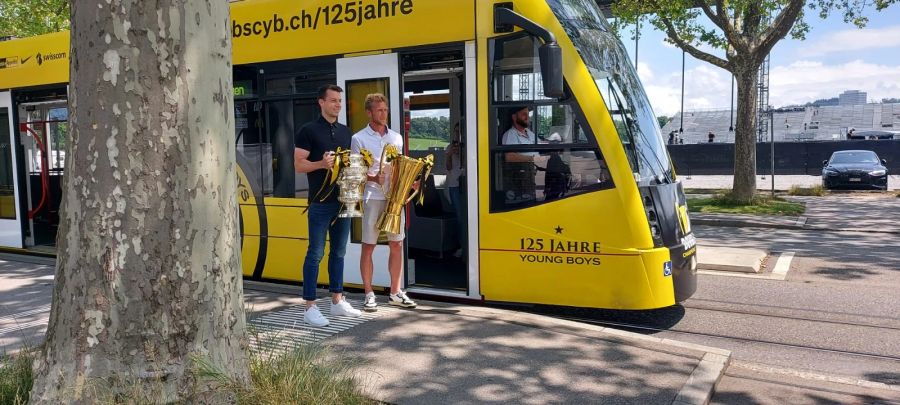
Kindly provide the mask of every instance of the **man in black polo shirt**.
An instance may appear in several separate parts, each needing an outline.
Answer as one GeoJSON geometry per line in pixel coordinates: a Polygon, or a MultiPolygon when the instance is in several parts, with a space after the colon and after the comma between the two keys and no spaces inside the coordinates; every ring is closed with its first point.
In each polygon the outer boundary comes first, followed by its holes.
{"type": "Polygon", "coordinates": [[[339,148],[349,150],[352,134],[347,127],[337,122],[338,115],[342,107],[342,89],[335,85],[327,85],[320,88],[317,96],[322,115],[314,121],[304,125],[295,138],[295,151],[294,156],[296,172],[307,173],[309,186],[309,205],[308,214],[309,244],[303,267],[303,297],[306,302],[305,321],[315,327],[327,326],[329,322],[322,314],[316,304],[316,283],[320,261],[323,257],[326,238],[326,233],[330,242],[330,248],[328,261],[329,289],[332,294],[331,315],[356,317],[361,315],[360,311],[352,307],[343,297],[343,289],[344,257],[350,233],[350,218],[336,218],[342,205],[337,201],[338,190],[331,190],[322,186],[334,161],[333,153],[339,148]]]}

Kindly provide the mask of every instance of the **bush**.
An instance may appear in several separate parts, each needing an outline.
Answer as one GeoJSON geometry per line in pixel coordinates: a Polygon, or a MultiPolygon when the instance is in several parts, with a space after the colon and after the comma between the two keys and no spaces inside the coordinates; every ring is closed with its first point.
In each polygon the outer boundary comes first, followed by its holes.
{"type": "Polygon", "coordinates": [[[803,187],[795,185],[789,189],[788,194],[794,196],[823,196],[826,192],[825,188],[821,185],[817,185],[810,187],[803,187]]]}
{"type": "MultiPolygon", "coordinates": [[[[223,372],[202,359],[194,359],[198,377],[218,385],[224,394],[235,397],[238,404],[265,405],[295,404],[376,404],[362,393],[362,384],[353,374],[353,366],[350,361],[330,354],[324,347],[312,345],[304,345],[280,355],[275,349],[251,350],[250,365],[251,384],[247,386],[231,379],[223,372]]],[[[259,345],[263,347],[290,346],[291,342],[285,342],[284,345],[276,344],[259,345]]]]}
{"type": "Polygon", "coordinates": [[[25,349],[14,355],[0,357],[0,404],[8,404],[23,405],[28,403],[31,388],[33,384],[32,365],[36,357],[36,350],[25,349]]]}
{"type": "MultiPolygon", "coordinates": [[[[238,404],[262,405],[301,404],[377,404],[362,393],[362,385],[353,374],[353,365],[347,360],[331,354],[320,346],[304,345],[282,355],[273,350],[261,351],[252,349],[249,363],[251,382],[249,386],[230,380],[228,376],[202,359],[193,359],[195,377],[205,383],[211,383],[216,389],[211,393],[214,398],[236,399],[238,404]]],[[[36,350],[23,350],[18,354],[0,358],[0,405],[27,405],[33,383],[32,366],[37,354],[36,350]]],[[[85,389],[94,391],[92,396],[101,404],[149,404],[165,402],[160,386],[145,387],[137,384],[120,389],[116,388],[116,382],[101,379],[87,383],[85,389]]],[[[293,343],[285,341],[282,347],[293,343]]]]}

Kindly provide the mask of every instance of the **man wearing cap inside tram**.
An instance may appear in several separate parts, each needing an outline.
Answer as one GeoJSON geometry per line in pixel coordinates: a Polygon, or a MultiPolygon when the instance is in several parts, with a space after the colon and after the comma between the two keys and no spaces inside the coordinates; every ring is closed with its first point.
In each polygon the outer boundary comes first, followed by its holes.
{"type": "MultiPolygon", "coordinates": [[[[536,199],[535,175],[536,171],[536,165],[541,159],[538,152],[506,152],[504,156],[504,171],[506,202],[510,204],[526,203],[536,199]]],[[[510,126],[501,139],[502,145],[537,145],[537,138],[535,134],[530,128],[530,108],[526,106],[512,108],[509,112],[510,126]]]]}

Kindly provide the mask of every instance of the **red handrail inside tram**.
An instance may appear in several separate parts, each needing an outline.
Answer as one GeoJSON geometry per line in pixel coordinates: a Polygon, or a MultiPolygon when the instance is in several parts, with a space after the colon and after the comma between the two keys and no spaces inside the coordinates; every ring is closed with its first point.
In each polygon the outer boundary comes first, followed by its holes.
{"type": "Polygon", "coordinates": [[[21,123],[20,126],[20,131],[26,131],[30,133],[35,140],[41,153],[41,199],[38,205],[27,213],[28,219],[33,219],[38,212],[42,209],[46,202],[49,192],[49,163],[47,155],[46,145],[36,131],[29,127],[29,125],[42,124],[49,123],[44,121],[31,121],[33,122],[21,123]]]}

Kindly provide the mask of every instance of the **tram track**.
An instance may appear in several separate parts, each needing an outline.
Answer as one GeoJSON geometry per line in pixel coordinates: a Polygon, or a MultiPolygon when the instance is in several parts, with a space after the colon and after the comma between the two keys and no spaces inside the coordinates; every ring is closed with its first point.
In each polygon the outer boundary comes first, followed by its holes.
{"type": "MultiPolygon", "coordinates": [[[[838,316],[853,317],[858,317],[872,321],[862,322],[857,322],[820,317],[808,316],[792,316],[788,314],[779,314],[748,310],[724,308],[719,308],[709,305],[699,305],[692,303],[700,301],[722,303],[737,306],[747,306],[747,304],[743,304],[724,301],[708,300],[697,300],[691,299],[689,304],[681,304],[684,308],[689,309],[728,313],[742,315],[756,316],[774,318],[797,321],[813,322],[847,326],[872,328],[883,330],[896,330],[900,331],[900,318],[868,315],[862,315],[844,312],[824,311],[814,311],[816,314],[838,316]],[[896,322],[898,326],[880,324],[877,322],[896,322]]],[[[770,308],[775,308],[786,311],[809,312],[814,312],[809,310],[777,306],[764,306],[770,308]]]]}
{"type": "Polygon", "coordinates": [[[713,333],[694,331],[681,330],[672,328],[661,328],[645,325],[630,323],[609,321],[579,317],[565,316],[556,315],[554,317],[571,321],[638,332],[667,332],[686,335],[697,336],[719,339],[761,344],[803,350],[842,355],[854,357],[867,358],[900,362],[900,356],[885,355],[881,354],[830,348],[808,345],[780,342],[772,340],[745,337],[713,333]]]}
{"type": "Polygon", "coordinates": [[[677,309],[688,310],[695,313],[701,311],[731,315],[819,324],[838,327],[865,328],[872,331],[900,331],[900,318],[886,316],[857,314],[840,311],[818,311],[774,305],[752,305],[756,310],[741,307],[752,306],[744,303],[715,300],[691,298],[679,306],[662,309],[655,313],[637,313],[630,311],[588,311],[589,314],[562,314],[558,310],[542,311],[546,315],[572,321],[648,334],[669,332],[673,334],[764,345],[860,358],[900,362],[900,355],[886,354],[861,350],[851,350],[799,342],[792,342],[755,336],[742,336],[738,333],[691,330],[676,327],[683,315],[677,309]]]}

